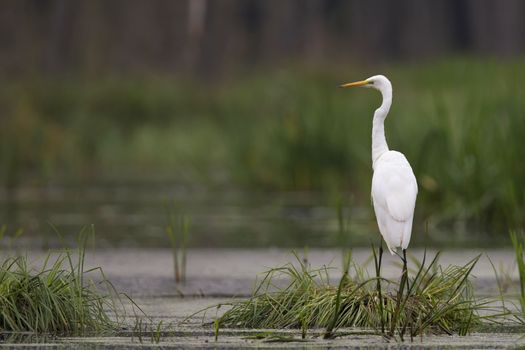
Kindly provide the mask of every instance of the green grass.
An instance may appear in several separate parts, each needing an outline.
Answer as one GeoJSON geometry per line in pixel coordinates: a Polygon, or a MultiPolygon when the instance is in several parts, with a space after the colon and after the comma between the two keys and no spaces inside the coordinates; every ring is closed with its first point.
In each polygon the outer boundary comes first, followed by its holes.
{"type": "Polygon", "coordinates": [[[444,229],[454,229],[459,240],[466,231],[504,235],[508,227],[525,227],[525,190],[523,186],[525,150],[520,141],[525,131],[525,91],[520,88],[525,78],[525,62],[522,58],[501,61],[465,57],[448,59],[417,65],[395,65],[363,68],[351,65],[317,69],[293,66],[286,70],[254,72],[213,84],[147,77],[83,81],[75,80],[38,80],[14,82],[0,88],[0,100],[5,106],[5,119],[0,132],[0,180],[8,186],[37,181],[85,181],[97,176],[115,177],[122,181],[129,175],[151,179],[161,177],[188,183],[278,190],[308,190],[330,195],[341,191],[354,194],[353,205],[369,208],[369,192],[371,175],[370,140],[372,114],[380,102],[379,93],[368,90],[343,91],[335,87],[341,82],[362,78],[381,72],[391,77],[394,88],[394,102],[385,126],[390,148],[402,151],[410,161],[419,182],[419,192],[415,226],[427,221],[444,229]]]}
{"type": "MultiPolygon", "coordinates": [[[[482,323],[484,318],[491,318],[480,311],[489,309],[487,301],[476,298],[470,280],[470,274],[479,257],[474,259],[463,266],[453,266],[443,267],[438,264],[438,254],[430,261],[415,262],[415,268],[409,276],[405,292],[399,294],[399,281],[376,277],[368,277],[362,268],[350,259],[337,287],[329,282],[329,270],[325,267],[318,269],[311,269],[298,258],[296,264],[290,264],[270,270],[258,285],[251,298],[231,304],[231,308],[215,321],[216,334],[223,328],[289,329],[294,328],[303,330],[303,338],[308,329],[326,328],[325,337],[333,337],[339,327],[355,327],[370,328],[389,337],[413,337],[427,333],[440,333],[466,335],[482,323]]],[[[375,253],[377,265],[379,257],[375,253]]]]}
{"type": "Polygon", "coordinates": [[[519,279],[520,294],[519,301],[520,303],[522,316],[525,316],[525,262],[523,252],[524,254],[525,238],[523,232],[519,233],[511,230],[510,235],[512,244],[515,252],[516,258],[516,262],[518,267],[519,279]]]}
{"type": "Polygon", "coordinates": [[[80,234],[79,249],[75,251],[65,250],[48,253],[41,267],[36,268],[27,256],[21,255],[12,256],[4,259],[0,266],[0,332],[22,332],[41,333],[57,335],[78,335],[115,333],[119,325],[120,297],[114,290],[111,284],[105,277],[100,268],[86,269],[84,265],[85,253],[85,235],[80,234]]]}
{"type": "Polygon", "coordinates": [[[185,282],[186,278],[187,256],[187,246],[190,233],[191,219],[185,214],[181,213],[177,213],[176,206],[174,202],[165,205],[167,206],[167,213],[168,223],[166,227],[166,233],[170,241],[172,251],[174,274],[175,282],[185,282]]]}

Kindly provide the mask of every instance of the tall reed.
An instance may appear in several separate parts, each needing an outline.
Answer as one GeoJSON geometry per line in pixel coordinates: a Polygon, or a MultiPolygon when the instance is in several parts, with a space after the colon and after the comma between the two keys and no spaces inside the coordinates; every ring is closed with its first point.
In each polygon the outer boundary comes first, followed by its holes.
{"type": "Polygon", "coordinates": [[[168,205],[168,210],[167,214],[168,218],[168,223],[166,227],[166,233],[170,241],[171,245],[173,259],[174,277],[176,282],[185,282],[186,278],[187,258],[187,246],[190,233],[191,219],[185,214],[179,214],[175,213],[175,204],[173,203],[168,205]]]}

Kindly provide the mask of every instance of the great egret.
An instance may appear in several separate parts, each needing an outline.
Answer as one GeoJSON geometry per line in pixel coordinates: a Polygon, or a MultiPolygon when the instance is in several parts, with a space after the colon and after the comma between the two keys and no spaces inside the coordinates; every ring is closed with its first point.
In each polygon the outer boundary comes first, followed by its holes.
{"type": "Polygon", "coordinates": [[[400,247],[403,252],[403,259],[406,267],[406,250],[410,241],[416,198],[418,191],[417,182],[411,167],[405,156],[400,152],[389,150],[385,137],[384,122],[392,103],[392,84],[384,75],[377,75],[364,80],[341,85],[342,88],[359,87],[366,87],[378,90],[382,95],[383,100],[381,106],[374,112],[372,132],[372,148],[373,174],[371,195],[379,229],[392,255],[400,247]]]}

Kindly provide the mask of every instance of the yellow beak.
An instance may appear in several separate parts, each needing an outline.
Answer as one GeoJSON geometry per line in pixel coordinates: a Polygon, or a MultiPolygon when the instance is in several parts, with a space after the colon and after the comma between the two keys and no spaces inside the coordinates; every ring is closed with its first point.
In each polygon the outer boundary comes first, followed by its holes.
{"type": "Polygon", "coordinates": [[[338,87],[342,88],[347,88],[363,86],[368,84],[369,82],[366,80],[362,80],[364,81],[360,81],[349,83],[343,84],[338,87]]]}

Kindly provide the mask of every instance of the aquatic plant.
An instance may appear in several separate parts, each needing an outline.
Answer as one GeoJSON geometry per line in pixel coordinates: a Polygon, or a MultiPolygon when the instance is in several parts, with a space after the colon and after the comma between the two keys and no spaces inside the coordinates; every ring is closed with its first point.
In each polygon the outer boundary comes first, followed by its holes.
{"type": "MultiPolygon", "coordinates": [[[[295,328],[305,330],[313,328],[326,328],[325,337],[333,337],[339,327],[361,327],[374,329],[388,337],[398,337],[403,339],[406,334],[412,337],[426,333],[440,333],[466,335],[486,317],[479,313],[488,306],[486,301],[476,299],[469,277],[480,256],[473,259],[463,266],[449,266],[444,268],[438,264],[439,253],[427,264],[426,253],[422,261],[416,263],[417,268],[408,278],[405,293],[399,294],[399,281],[384,278],[379,276],[369,277],[361,266],[349,259],[337,287],[329,283],[329,269],[325,267],[317,269],[310,268],[297,259],[297,264],[288,264],[268,271],[249,299],[231,303],[231,308],[215,321],[216,333],[221,328],[253,328],[264,329],[295,328]],[[287,281],[283,286],[283,279],[287,281]]],[[[374,251],[377,274],[379,275],[380,266],[379,255],[374,251]]]]}
{"type": "Polygon", "coordinates": [[[44,333],[59,335],[77,335],[89,333],[100,334],[116,330],[119,325],[119,311],[120,295],[116,293],[110,282],[106,279],[101,268],[85,269],[85,253],[86,235],[82,233],[79,236],[79,247],[74,251],[67,249],[48,253],[40,268],[33,268],[34,263],[25,255],[17,255],[6,257],[0,265],[0,331],[44,333]]]}
{"type": "Polygon", "coordinates": [[[136,316],[135,319],[135,323],[131,332],[132,342],[136,336],[138,341],[142,344],[145,337],[149,336],[151,344],[159,344],[163,336],[167,335],[167,331],[171,326],[171,322],[167,326],[163,326],[163,320],[158,321],[154,321],[150,318],[146,316],[145,318],[136,316]]]}
{"type": "Polygon", "coordinates": [[[186,278],[187,247],[191,222],[190,218],[184,214],[176,214],[174,208],[177,206],[173,203],[167,205],[167,211],[168,223],[166,227],[166,233],[169,238],[171,246],[174,266],[174,277],[176,282],[185,282],[186,278]]]}
{"type": "Polygon", "coordinates": [[[524,254],[525,237],[522,231],[519,235],[516,231],[510,231],[510,236],[513,247],[515,253],[519,276],[520,295],[519,300],[522,314],[525,316],[525,262],[523,252],[524,254]]]}

